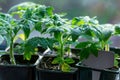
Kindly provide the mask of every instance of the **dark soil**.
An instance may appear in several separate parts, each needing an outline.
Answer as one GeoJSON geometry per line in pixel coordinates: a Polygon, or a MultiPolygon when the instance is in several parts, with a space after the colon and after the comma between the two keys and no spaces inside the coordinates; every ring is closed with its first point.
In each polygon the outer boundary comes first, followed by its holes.
{"type": "MultiPolygon", "coordinates": [[[[34,64],[39,57],[35,55],[34,54],[31,58],[31,60],[25,60],[23,56],[24,55],[15,55],[16,64],[19,65],[29,65],[34,64]]],[[[10,60],[9,55],[2,55],[0,58],[0,64],[2,65],[6,65],[4,64],[8,65],[11,64],[10,60]]]]}
{"type": "MultiPolygon", "coordinates": [[[[50,57],[46,56],[44,57],[43,58],[40,63],[38,67],[42,69],[51,70],[60,70],[60,65],[58,64],[52,64],[53,59],[54,61],[55,56],[50,56],[52,57],[48,56],[50,57]]],[[[76,58],[74,58],[72,59],[76,62],[72,64],[70,64],[71,67],[75,67],[75,64],[80,60],[76,58]]]]}
{"type": "Polygon", "coordinates": [[[43,57],[43,58],[40,63],[39,66],[39,68],[43,69],[52,70],[59,70],[59,64],[52,64],[52,60],[53,61],[55,57],[43,57]]]}

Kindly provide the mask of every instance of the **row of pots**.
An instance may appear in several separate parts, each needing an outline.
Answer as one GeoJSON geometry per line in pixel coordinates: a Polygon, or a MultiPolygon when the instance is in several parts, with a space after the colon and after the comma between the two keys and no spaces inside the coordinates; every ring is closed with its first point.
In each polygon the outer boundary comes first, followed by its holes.
{"type": "MultiPolygon", "coordinates": [[[[41,67],[40,62],[41,64],[42,59],[49,59],[47,58],[51,56],[45,56],[41,59],[40,60],[41,56],[35,55],[33,55],[31,60],[29,61],[23,60],[23,55],[15,55],[15,58],[18,64],[23,64],[21,65],[9,65],[9,55],[2,55],[1,57],[0,74],[0,80],[16,80],[14,79],[21,80],[119,80],[119,69],[106,69],[112,67],[113,67],[114,55],[114,53],[105,53],[103,54],[104,51],[102,51],[98,54],[101,54],[97,57],[95,57],[91,55],[89,59],[81,63],[77,63],[80,61],[77,59],[75,59],[75,63],[70,65],[73,67],[74,67],[71,72],[64,72],[52,70],[45,69],[39,68],[41,67]],[[105,58],[108,57],[110,58],[105,58]],[[98,59],[98,63],[97,61],[98,59]],[[4,65],[5,64],[7,65],[4,65]]],[[[53,56],[52,58],[54,58],[53,56]]]]}

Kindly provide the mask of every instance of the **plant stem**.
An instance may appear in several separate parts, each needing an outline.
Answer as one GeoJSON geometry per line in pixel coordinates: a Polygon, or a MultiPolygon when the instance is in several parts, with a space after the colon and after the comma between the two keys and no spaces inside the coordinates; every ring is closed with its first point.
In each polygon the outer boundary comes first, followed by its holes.
{"type": "Polygon", "coordinates": [[[11,39],[10,46],[10,62],[15,65],[16,65],[16,64],[13,51],[13,39],[11,39]]]}
{"type": "Polygon", "coordinates": [[[61,59],[64,55],[64,48],[63,44],[61,44],[61,49],[60,53],[61,55],[61,59]]]}
{"type": "Polygon", "coordinates": [[[101,47],[103,51],[105,49],[105,45],[104,41],[101,41],[101,47]]]}
{"type": "Polygon", "coordinates": [[[59,41],[60,45],[60,57],[62,61],[60,64],[60,69],[62,69],[62,65],[64,60],[64,46],[63,39],[63,35],[60,35],[60,43],[59,41]]]}
{"type": "Polygon", "coordinates": [[[105,51],[109,51],[109,44],[106,44],[105,47],[105,51]]]}
{"type": "Polygon", "coordinates": [[[62,35],[61,37],[60,44],[60,55],[62,59],[64,55],[64,47],[62,39],[62,35]]]}

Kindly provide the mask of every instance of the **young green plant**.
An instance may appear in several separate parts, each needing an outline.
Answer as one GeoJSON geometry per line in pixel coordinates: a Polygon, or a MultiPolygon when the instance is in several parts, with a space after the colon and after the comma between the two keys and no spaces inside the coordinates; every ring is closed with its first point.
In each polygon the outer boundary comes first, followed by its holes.
{"type": "Polygon", "coordinates": [[[74,26],[73,33],[74,31],[73,39],[75,40],[79,40],[81,38],[86,40],[84,41],[77,41],[76,48],[80,48],[81,49],[80,56],[80,60],[87,59],[91,53],[92,54],[95,55],[97,58],[98,54],[99,49],[100,50],[104,50],[104,48],[107,52],[108,50],[108,48],[109,40],[112,35],[114,31],[113,27],[112,29],[112,24],[111,26],[105,25],[100,25],[98,21],[95,17],[91,18],[87,16],[83,17],[79,17],[73,18],[72,22],[73,28],[74,26]]]}
{"type": "Polygon", "coordinates": [[[70,47],[69,44],[70,46],[72,42],[71,35],[71,29],[72,29],[70,24],[68,23],[69,21],[65,19],[61,18],[61,16],[57,14],[55,14],[52,19],[53,21],[52,26],[50,26],[47,30],[47,32],[53,35],[52,37],[55,41],[53,44],[54,47],[52,48],[56,48],[57,52],[56,50],[57,56],[53,61],[52,63],[55,64],[60,64],[60,69],[65,72],[70,71],[71,68],[70,68],[69,64],[74,63],[74,60],[73,59],[69,57],[65,57],[65,53],[68,51],[64,50],[67,48],[65,47],[70,47]]]}
{"type": "MultiPolygon", "coordinates": [[[[52,7],[47,7],[43,5],[36,4],[31,2],[26,2],[19,4],[12,7],[9,11],[9,13],[13,15],[13,16],[18,15],[19,15],[19,22],[20,20],[19,24],[21,27],[21,31],[22,29],[23,33],[17,36],[19,37],[23,40],[21,44],[23,45],[21,47],[23,48],[24,58],[28,60],[32,59],[31,58],[31,55],[35,53],[35,49],[31,50],[33,51],[29,50],[32,49],[27,47],[29,46],[26,46],[27,40],[29,44],[30,43],[33,43],[29,41],[32,41],[28,39],[30,39],[30,37],[29,37],[32,32],[36,30],[36,31],[40,31],[40,32],[44,30],[42,29],[46,29],[41,27],[42,23],[44,23],[48,16],[49,18],[52,14],[52,7]]],[[[32,44],[36,47],[37,47],[39,46],[35,43],[32,44]]],[[[36,37],[35,40],[37,40],[36,37]]],[[[28,43],[27,45],[29,45],[28,43]]]]}
{"type": "Polygon", "coordinates": [[[15,65],[16,64],[13,51],[13,46],[15,38],[17,35],[17,34],[21,28],[18,26],[18,21],[11,16],[11,15],[3,13],[0,13],[0,35],[6,39],[8,46],[10,46],[9,54],[10,56],[10,62],[15,65]]]}
{"type": "MultiPolygon", "coordinates": [[[[71,37],[71,25],[69,25],[69,21],[65,19],[61,18],[61,16],[62,15],[54,14],[50,16],[45,19],[44,18],[44,22],[41,22],[37,23],[36,27],[37,31],[38,31],[45,34],[50,34],[50,36],[46,38],[44,37],[35,37],[31,39],[26,43],[28,43],[26,48],[35,48],[36,46],[41,45],[42,47],[49,48],[52,50],[56,49],[54,50],[56,50],[57,56],[52,62],[52,64],[59,64],[59,68],[60,70],[65,72],[70,71],[70,68],[69,64],[74,63],[73,59],[69,58],[70,57],[65,57],[66,50],[65,50],[68,45],[71,45],[72,42],[71,37]],[[27,46],[30,44],[31,44],[31,46],[27,46]],[[29,42],[34,41],[31,43],[29,42]]],[[[32,53],[32,50],[31,51],[32,53]]]]}

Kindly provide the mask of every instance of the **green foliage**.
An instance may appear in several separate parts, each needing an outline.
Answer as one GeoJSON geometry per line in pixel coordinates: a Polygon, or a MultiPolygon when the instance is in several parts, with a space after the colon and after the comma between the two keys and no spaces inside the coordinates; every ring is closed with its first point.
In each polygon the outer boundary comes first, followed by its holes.
{"type": "Polygon", "coordinates": [[[85,16],[81,17],[77,17],[73,18],[71,22],[73,29],[73,34],[72,38],[74,41],[78,38],[80,37],[84,37],[84,38],[92,40],[95,36],[96,29],[94,28],[96,27],[100,24],[99,23],[97,19],[96,18],[96,17],[91,18],[87,16],[83,17],[85,16]]]}
{"type": "Polygon", "coordinates": [[[30,8],[34,9],[38,4],[36,4],[32,2],[24,2],[13,6],[9,9],[8,13],[13,15],[17,14],[21,17],[28,8],[30,8]]]}
{"type": "Polygon", "coordinates": [[[10,60],[12,64],[16,64],[15,61],[13,53],[13,44],[15,37],[19,31],[20,29],[20,27],[18,25],[18,21],[11,16],[11,15],[3,13],[0,13],[0,34],[2,38],[3,36],[5,40],[6,39],[8,46],[10,46],[10,56],[11,60],[10,60]]]}
{"type": "Polygon", "coordinates": [[[76,42],[77,40],[76,48],[80,48],[81,49],[80,56],[80,60],[86,59],[88,58],[90,54],[92,54],[96,56],[98,55],[98,51],[100,50],[104,50],[104,48],[107,52],[109,49],[108,50],[109,40],[112,35],[113,35],[114,31],[113,25],[107,25],[109,24],[104,25],[100,25],[98,21],[95,17],[91,18],[84,16],[86,17],[77,17],[73,18],[71,22],[73,29],[74,30],[72,30],[74,34],[73,34],[72,38],[74,42],[75,40],[76,42]],[[86,39],[84,40],[86,41],[82,42],[77,41],[79,38],[86,39]]]}
{"type": "Polygon", "coordinates": [[[74,63],[75,61],[71,58],[68,57],[64,59],[65,63],[70,64],[74,63]]]}
{"type": "Polygon", "coordinates": [[[39,46],[43,46],[42,47],[47,49],[48,47],[51,48],[53,47],[53,43],[56,41],[53,39],[45,38],[39,37],[36,37],[32,38],[28,40],[27,41],[25,45],[25,53],[24,51],[25,57],[24,55],[25,59],[29,60],[30,58],[31,60],[31,55],[35,53],[35,48],[39,46]]]}
{"type": "Polygon", "coordinates": [[[80,17],[76,17],[72,19],[72,24],[78,26],[83,27],[85,25],[91,26],[99,24],[98,19],[97,21],[96,17],[91,18],[88,16],[84,16],[80,17]]]}
{"type": "Polygon", "coordinates": [[[81,50],[79,54],[80,54],[80,60],[87,59],[88,58],[90,54],[94,54],[97,58],[98,54],[98,45],[97,47],[98,44],[94,42],[90,42],[88,41],[86,42],[81,42],[75,46],[77,47],[75,48],[80,48],[81,50]]]}
{"type": "Polygon", "coordinates": [[[57,57],[52,61],[52,64],[62,64],[64,61],[61,59],[63,58],[57,57]]]}
{"type": "MultiPolygon", "coordinates": [[[[74,63],[74,60],[68,57],[65,57],[65,53],[70,51],[70,46],[75,43],[75,47],[81,49],[80,54],[80,60],[82,60],[88,58],[90,54],[92,54],[96,56],[98,56],[98,51],[100,50],[104,50],[107,44],[108,47],[109,39],[113,34],[114,30],[113,25],[100,25],[96,17],[91,18],[88,16],[76,17],[71,20],[71,21],[65,18],[62,18],[65,16],[53,13],[53,8],[48,6],[42,5],[37,4],[29,2],[24,2],[26,3],[19,4],[12,7],[8,12],[10,14],[0,13],[0,39],[2,39],[0,42],[1,43],[4,37],[6,39],[8,44],[10,47],[11,62],[14,64],[15,64],[15,60],[13,54],[13,45],[16,39],[16,38],[20,38],[23,40],[20,46],[21,46],[24,54],[24,59],[30,60],[31,59],[31,55],[35,54],[35,49],[37,46],[41,46],[45,48],[50,48],[51,50],[56,49],[57,57],[51,62],[54,64],[60,64],[60,69],[65,72],[71,71],[70,70],[70,65],[68,64],[74,63]],[[35,30],[41,33],[42,34],[50,34],[50,37],[44,38],[46,37],[37,37],[29,38],[30,35],[32,31],[34,31],[35,30]],[[82,38],[86,40],[83,42],[78,42],[79,38],[82,38]],[[17,35],[20,30],[22,30],[23,34],[17,35]],[[18,19],[13,18],[17,15],[18,17],[18,19]]],[[[119,27],[115,27],[116,32],[114,33],[119,34],[120,32],[119,27]]],[[[105,50],[109,50],[107,49],[105,49],[105,50]]]]}
{"type": "Polygon", "coordinates": [[[7,38],[7,42],[9,46],[10,44],[10,42],[13,37],[14,39],[14,35],[15,37],[20,28],[21,27],[17,26],[18,23],[17,22],[11,15],[3,13],[0,13],[0,35],[3,36],[6,40],[7,38]]]}
{"type": "MultiPolygon", "coordinates": [[[[70,67],[69,64],[74,62],[74,61],[68,58],[66,58],[64,57],[65,53],[66,53],[65,48],[71,45],[72,42],[71,37],[71,33],[72,35],[71,30],[72,32],[71,27],[71,25],[70,25],[68,20],[63,18],[62,17],[62,16],[57,14],[53,14],[50,18],[49,16],[49,24],[48,22],[46,23],[45,21],[44,25],[46,28],[45,34],[46,33],[52,34],[51,35],[52,38],[48,38],[51,39],[53,38],[55,41],[53,42],[53,46],[51,46],[52,49],[56,48],[57,58],[54,59],[52,63],[55,64],[60,64],[60,67],[62,71],[70,71],[70,67]]],[[[50,48],[49,45],[48,47],[50,48]]],[[[39,24],[41,24],[40,22],[39,24]]]]}
{"type": "MultiPolygon", "coordinates": [[[[11,61],[13,64],[17,64],[15,62],[13,48],[13,46],[14,42],[18,39],[16,38],[21,38],[23,40],[22,43],[22,48],[23,46],[22,50],[24,50],[24,57],[29,60],[31,59],[31,55],[34,54],[30,52],[30,48],[26,46],[27,42],[30,44],[30,41],[32,42],[30,39],[29,41],[29,36],[32,31],[36,29],[36,24],[38,24],[41,20],[41,23],[44,23],[47,19],[47,17],[51,17],[53,13],[53,8],[51,7],[47,7],[43,5],[39,5],[34,3],[28,2],[24,2],[26,3],[23,3],[16,5],[11,8],[10,9],[8,12],[10,14],[0,13],[0,36],[2,40],[3,38],[4,37],[7,41],[9,47],[10,45],[10,53],[11,61]],[[17,33],[21,30],[22,30],[24,34],[22,38],[19,36],[17,36],[17,33]],[[13,18],[17,15],[18,17],[18,19],[13,18]]],[[[43,43],[46,43],[47,44],[48,39],[38,39],[39,45],[41,42],[41,45],[45,47],[47,45],[43,45],[43,43]]],[[[48,46],[50,47],[52,43],[50,44],[49,42],[48,46]]],[[[37,41],[36,37],[35,39],[32,39],[36,41],[37,41]]],[[[37,46],[34,42],[34,47],[35,45],[37,46]]],[[[39,28],[37,25],[37,29],[39,28]]],[[[43,31],[41,28],[41,32],[43,31]]],[[[41,27],[40,24],[39,26],[41,27]]]]}
{"type": "Polygon", "coordinates": [[[69,64],[75,63],[73,62],[75,61],[71,58],[67,58],[63,59],[60,57],[55,58],[52,62],[52,64],[60,64],[61,66],[61,70],[65,72],[69,72],[71,68],[69,64]]]}
{"type": "Polygon", "coordinates": [[[68,57],[64,59],[63,59],[60,57],[56,57],[52,62],[52,64],[61,64],[65,63],[70,64],[74,63],[74,60],[73,59],[68,57]]]}
{"type": "Polygon", "coordinates": [[[120,25],[118,24],[119,25],[115,25],[115,33],[116,35],[120,34],[120,25]]]}
{"type": "MultiPolygon", "coordinates": [[[[20,28],[23,31],[24,34],[22,38],[20,36],[18,38],[21,38],[23,40],[22,43],[21,42],[22,46],[23,47],[22,50],[24,50],[24,57],[25,59],[30,60],[31,59],[31,55],[33,55],[35,53],[33,52],[34,50],[32,51],[30,50],[32,48],[34,49],[33,47],[37,47],[38,46],[37,43],[36,43],[32,41],[33,40],[39,43],[38,44],[42,45],[43,47],[46,47],[49,46],[50,47],[52,43],[50,44],[50,43],[47,45],[48,42],[48,39],[38,38],[35,37],[34,39],[33,38],[29,40],[29,37],[32,31],[37,30],[38,31],[41,32],[41,33],[44,32],[45,29],[46,29],[44,25],[46,22],[49,22],[47,21],[49,17],[51,17],[53,15],[53,8],[52,7],[47,7],[43,5],[36,4],[31,2],[24,2],[24,3],[19,4],[12,7],[12,8],[10,8],[10,10],[7,12],[12,15],[13,17],[17,15],[18,16],[18,19],[17,21],[20,28]],[[31,44],[32,42],[34,43],[34,45],[31,44]],[[42,43],[46,43],[46,45],[42,43]],[[31,45],[28,45],[28,44],[31,44],[31,45]],[[31,46],[31,47],[28,47],[28,46],[31,46]],[[40,25],[39,23],[41,23],[40,25]],[[30,43],[31,40],[31,43],[30,43]]],[[[16,32],[17,31],[17,28],[14,29],[15,33],[18,33],[16,32]]],[[[9,41],[9,40],[8,40],[9,41]]],[[[50,41],[50,40],[49,41],[50,41]]]]}
{"type": "Polygon", "coordinates": [[[109,43],[109,40],[112,35],[113,35],[114,31],[114,26],[112,25],[106,25],[108,24],[99,26],[98,30],[97,28],[98,32],[97,30],[98,33],[96,34],[99,39],[99,41],[101,45],[102,49],[104,49],[106,45],[110,44],[109,43]]]}
{"type": "Polygon", "coordinates": [[[10,37],[16,35],[16,34],[19,30],[19,26],[17,26],[18,23],[17,22],[11,15],[3,13],[0,13],[0,34],[5,36],[9,36],[10,37]],[[12,34],[7,34],[10,33],[12,34]]]}
{"type": "MultiPolygon", "coordinates": [[[[57,50],[58,55],[60,58],[59,59],[62,59],[59,61],[59,65],[60,63],[63,63],[61,64],[61,69],[62,69],[62,71],[68,71],[70,68],[69,65],[65,62],[65,60],[64,60],[64,54],[65,54],[65,46],[66,46],[66,42],[69,41],[69,34],[66,34],[67,33],[67,30],[64,27],[68,27],[64,25],[61,26],[61,23],[59,23],[60,26],[57,26],[55,25],[54,27],[51,27],[48,30],[49,33],[53,33],[53,36],[54,36],[55,40],[57,40],[57,42],[56,43],[54,43],[55,46],[58,46],[58,50],[57,50]]],[[[70,29],[68,28],[68,29],[70,29]]],[[[57,24],[58,25],[58,24],[57,24]]],[[[69,30],[68,31],[69,31],[69,30]]]]}
{"type": "Polygon", "coordinates": [[[67,63],[63,63],[62,65],[61,63],[61,70],[65,72],[69,72],[71,68],[70,67],[67,63]]]}

